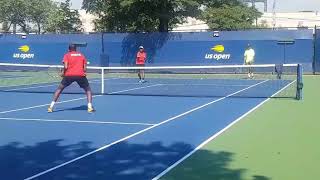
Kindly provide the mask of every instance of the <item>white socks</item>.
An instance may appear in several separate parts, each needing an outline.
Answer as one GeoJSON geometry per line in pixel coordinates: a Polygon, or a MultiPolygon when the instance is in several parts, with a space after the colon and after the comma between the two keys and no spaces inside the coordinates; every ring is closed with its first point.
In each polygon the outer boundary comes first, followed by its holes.
{"type": "Polygon", "coordinates": [[[53,108],[55,104],[55,102],[53,100],[50,105],[50,108],[53,108]]]}
{"type": "MultiPolygon", "coordinates": [[[[53,108],[56,102],[52,101],[50,105],[50,108],[53,108]]],[[[93,108],[92,103],[88,103],[88,108],[93,108]]]]}
{"type": "Polygon", "coordinates": [[[92,105],[92,103],[88,103],[88,108],[93,108],[92,105]]]}

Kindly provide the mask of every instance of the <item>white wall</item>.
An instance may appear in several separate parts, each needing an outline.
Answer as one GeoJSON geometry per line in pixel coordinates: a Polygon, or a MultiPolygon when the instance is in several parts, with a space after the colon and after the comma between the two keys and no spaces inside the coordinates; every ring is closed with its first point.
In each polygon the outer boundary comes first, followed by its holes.
{"type": "MultiPolygon", "coordinates": [[[[314,27],[315,25],[320,26],[320,12],[299,12],[295,13],[276,13],[276,27],[296,27],[300,26],[309,27],[314,27]]],[[[273,14],[271,13],[264,13],[262,17],[260,19],[259,17],[258,23],[265,22],[267,22],[267,24],[269,27],[273,27],[273,14]]]]}

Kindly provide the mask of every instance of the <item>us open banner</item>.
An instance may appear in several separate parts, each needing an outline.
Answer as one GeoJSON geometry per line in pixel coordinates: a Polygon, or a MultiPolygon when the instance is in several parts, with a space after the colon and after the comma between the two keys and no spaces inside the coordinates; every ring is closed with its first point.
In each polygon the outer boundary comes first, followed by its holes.
{"type": "Polygon", "coordinates": [[[243,58],[245,49],[249,43],[256,52],[255,63],[258,64],[302,63],[306,67],[312,67],[313,57],[313,30],[253,30],[251,31],[234,31],[212,32],[198,32],[182,33],[178,32],[162,33],[128,33],[80,34],[63,34],[27,35],[24,39],[19,35],[6,34],[0,37],[0,61],[8,63],[56,64],[60,64],[64,53],[66,53],[68,45],[72,42],[84,42],[88,46],[80,48],[92,65],[111,66],[130,66],[135,64],[135,57],[139,46],[144,46],[147,53],[149,66],[173,65],[213,65],[236,64],[243,64],[243,58]]]}
{"type": "Polygon", "coordinates": [[[79,50],[85,54],[90,59],[95,59],[92,63],[96,65],[100,65],[99,61],[101,49],[101,35],[82,35],[78,34],[70,35],[28,35],[24,38],[20,35],[3,34],[0,38],[0,62],[12,63],[47,64],[62,64],[63,55],[68,51],[68,44],[76,42],[85,42],[88,44],[87,47],[79,47],[79,50]]]}
{"type": "Polygon", "coordinates": [[[243,60],[244,52],[248,44],[252,46],[256,53],[255,59],[257,64],[280,63],[301,63],[311,67],[313,56],[313,30],[261,30],[259,31],[242,31],[220,32],[217,37],[214,32],[180,33],[153,33],[131,34],[104,34],[104,45],[110,61],[110,65],[119,65],[119,58],[121,65],[130,65],[134,64],[135,56],[139,46],[143,45],[147,52],[149,62],[153,65],[212,65],[235,64],[243,64],[243,60]],[[292,41],[292,43],[282,43],[280,42],[292,41]]]}

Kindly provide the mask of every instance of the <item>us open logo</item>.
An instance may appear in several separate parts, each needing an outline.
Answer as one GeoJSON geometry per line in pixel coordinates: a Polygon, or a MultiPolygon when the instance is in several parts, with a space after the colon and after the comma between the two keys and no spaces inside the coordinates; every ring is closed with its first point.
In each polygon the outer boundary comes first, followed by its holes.
{"type": "Polygon", "coordinates": [[[222,45],[217,45],[213,47],[212,46],[211,51],[217,52],[215,53],[209,53],[205,55],[205,59],[212,59],[217,61],[222,60],[229,60],[231,58],[231,54],[227,54],[223,53],[225,51],[225,47],[222,45]]]}
{"type": "Polygon", "coordinates": [[[24,46],[21,46],[17,49],[21,52],[19,53],[15,53],[13,54],[13,58],[18,59],[33,59],[35,55],[30,53],[29,54],[30,48],[30,46],[26,45],[22,45],[24,46]]]}

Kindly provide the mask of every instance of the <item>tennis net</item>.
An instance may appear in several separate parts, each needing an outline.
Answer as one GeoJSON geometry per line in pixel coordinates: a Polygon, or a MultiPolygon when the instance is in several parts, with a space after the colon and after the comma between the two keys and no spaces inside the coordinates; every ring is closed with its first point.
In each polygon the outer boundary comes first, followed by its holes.
{"type": "MultiPolygon", "coordinates": [[[[88,67],[87,76],[94,94],[117,95],[146,96],[201,97],[227,97],[264,98],[274,97],[283,98],[281,97],[302,99],[302,69],[300,65],[296,64],[287,64],[279,65],[270,64],[266,65],[234,65],[212,66],[172,66],[150,67],[88,67]],[[145,72],[145,82],[139,82],[138,76],[138,72],[145,72]],[[248,77],[249,68],[253,73],[253,77],[248,77]]],[[[39,65],[27,64],[16,64],[0,63],[0,92],[41,93],[53,93],[61,80],[58,74],[62,66],[39,65]]],[[[76,94],[84,92],[75,83],[69,87],[65,89],[64,93],[76,94]]]]}

